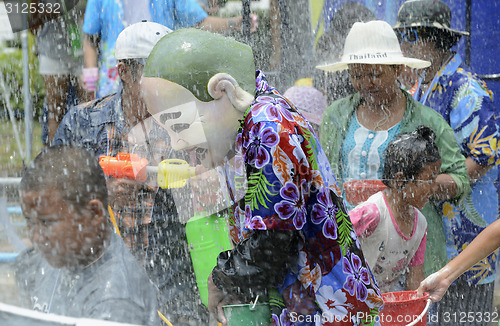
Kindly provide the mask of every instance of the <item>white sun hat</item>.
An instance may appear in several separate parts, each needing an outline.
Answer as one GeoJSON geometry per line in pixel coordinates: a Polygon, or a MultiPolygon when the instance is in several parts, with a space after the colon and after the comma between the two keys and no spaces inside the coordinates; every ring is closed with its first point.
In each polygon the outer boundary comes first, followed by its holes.
{"type": "Polygon", "coordinates": [[[431,62],[403,56],[397,36],[390,25],[384,21],[371,21],[366,23],[358,22],[354,23],[345,41],[344,51],[340,61],[335,63],[316,66],[316,68],[327,71],[336,71],[348,69],[348,64],[373,64],[396,65],[405,65],[412,68],[424,68],[430,66],[431,62]]]}
{"type": "Polygon", "coordinates": [[[115,57],[117,60],[132,59],[143,59],[145,61],[158,41],[164,36],[173,31],[165,26],[157,23],[144,21],[133,24],[124,29],[117,37],[115,48],[115,57]]]}

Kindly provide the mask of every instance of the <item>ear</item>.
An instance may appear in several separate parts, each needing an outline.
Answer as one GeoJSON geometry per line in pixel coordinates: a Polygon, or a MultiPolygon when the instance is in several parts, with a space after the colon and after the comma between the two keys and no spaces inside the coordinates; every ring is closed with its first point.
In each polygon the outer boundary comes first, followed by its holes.
{"type": "Polygon", "coordinates": [[[89,201],[88,206],[93,216],[91,220],[91,223],[97,226],[106,223],[107,217],[106,211],[104,206],[101,200],[97,199],[93,199],[89,201]]]}
{"type": "Polygon", "coordinates": [[[238,111],[245,112],[254,100],[254,96],[241,88],[236,80],[230,75],[226,73],[218,73],[212,77],[209,81],[207,86],[209,95],[216,100],[221,99],[225,93],[232,104],[238,111]]]}
{"type": "Polygon", "coordinates": [[[130,83],[131,81],[132,76],[128,67],[125,63],[121,62],[118,62],[117,67],[118,74],[121,80],[126,84],[130,83]]]}

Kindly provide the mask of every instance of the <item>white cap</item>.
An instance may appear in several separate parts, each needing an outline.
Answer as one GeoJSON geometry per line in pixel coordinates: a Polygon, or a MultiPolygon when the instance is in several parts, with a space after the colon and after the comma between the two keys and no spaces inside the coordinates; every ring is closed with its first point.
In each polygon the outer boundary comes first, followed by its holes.
{"type": "Polygon", "coordinates": [[[154,46],[164,36],[173,31],[166,26],[156,23],[143,21],[129,26],[120,33],[116,41],[115,52],[115,57],[117,60],[130,59],[147,59],[154,46]]]}

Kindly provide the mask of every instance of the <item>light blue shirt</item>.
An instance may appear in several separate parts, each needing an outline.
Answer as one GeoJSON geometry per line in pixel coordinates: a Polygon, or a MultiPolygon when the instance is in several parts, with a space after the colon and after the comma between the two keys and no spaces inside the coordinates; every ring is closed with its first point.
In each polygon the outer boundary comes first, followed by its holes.
{"type": "MultiPolygon", "coordinates": [[[[384,152],[389,143],[400,133],[401,127],[401,122],[392,127],[388,130],[376,131],[371,131],[360,124],[355,113],[349,124],[345,139],[342,146],[342,175],[344,182],[354,180],[362,180],[381,179],[382,177],[385,157],[384,152]]],[[[347,202],[348,211],[355,207],[347,202]]]]}

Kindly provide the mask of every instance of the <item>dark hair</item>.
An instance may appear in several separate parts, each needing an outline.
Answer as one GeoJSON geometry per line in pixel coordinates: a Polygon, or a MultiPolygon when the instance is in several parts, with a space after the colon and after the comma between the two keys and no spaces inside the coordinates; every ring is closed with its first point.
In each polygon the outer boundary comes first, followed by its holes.
{"type": "Polygon", "coordinates": [[[43,150],[24,171],[20,186],[21,191],[39,191],[49,189],[54,189],[60,193],[62,199],[72,204],[78,209],[84,208],[91,199],[99,199],[106,208],[108,204],[108,195],[104,173],[98,162],[98,160],[93,154],[82,148],[63,145],[58,145],[43,150]]]}
{"type": "Polygon", "coordinates": [[[422,170],[426,164],[436,162],[441,159],[438,149],[434,142],[435,134],[433,130],[426,126],[419,126],[414,132],[399,134],[394,140],[390,142],[385,151],[385,163],[382,178],[383,183],[389,187],[391,181],[398,172],[402,172],[406,180],[413,180],[422,170]]]}
{"type": "Polygon", "coordinates": [[[443,51],[447,51],[459,41],[461,36],[439,28],[429,27],[423,28],[418,28],[418,36],[425,40],[432,41],[435,45],[436,49],[443,51]]]}
{"type": "MultiPolygon", "coordinates": [[[[323,64],[339,61],[343,51],[345,40],[353,24],[357,22],[366,22],[376,20],[376,16],[364,5],[358,2],[346,2],[341,7],[336,10],[325,31],[318,40],[315,50],[315,58],[316,64],[323,64]]],[[[326,72],[318,69],[314,69],[313,76],[313,85],[324,93],[327,98],[327,104],[329,105],[336,100],[347,96],[356,92],[350,81],[348,71],[330,72],[326,72]]]]}
{"type": "Polygon", "coordinates": [[[357,22],[366,22],[376,20],[376,16],[364,5],[358,2],[346,2],[336,10],[332,18],[327,24],[325,32],[320,37],[317,43],[316,50],[320,56],[319,60],[322,64],[324,60],[328,61],[333,60],[337,61],[341,56],[344,46],[345,40],[353,24],[357,22]],[[333,51],[337,54],[333,57],[330,55],[333,51]]]}

